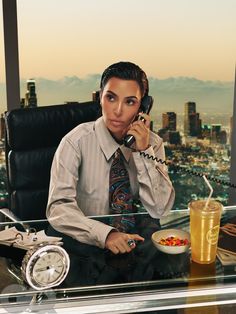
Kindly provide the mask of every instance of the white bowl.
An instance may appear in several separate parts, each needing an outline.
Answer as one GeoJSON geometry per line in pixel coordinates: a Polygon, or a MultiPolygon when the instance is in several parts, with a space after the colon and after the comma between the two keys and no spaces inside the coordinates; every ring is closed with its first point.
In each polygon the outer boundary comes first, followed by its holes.
{"type": "Polygon", "coordinates": [[[180,254],[185,252],[189,249],[190,245],[190,234],[187,232],[183,230],[177,229],[165,229],[153,233],[152,236],[152,241],[156,248],[161,251],[168,254],[180,254]],[[187,245],[175,246],[169,246],[160,244],[159,241],[163,238],[165,239],[172,236],[181,239],[186,239],[188,240],[188,244],[187,245]]]}

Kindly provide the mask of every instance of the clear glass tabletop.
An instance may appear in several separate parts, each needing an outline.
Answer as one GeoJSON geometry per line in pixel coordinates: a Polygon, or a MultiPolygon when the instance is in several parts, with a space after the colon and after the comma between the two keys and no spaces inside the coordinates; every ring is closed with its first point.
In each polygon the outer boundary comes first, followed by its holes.
{"type": "MultiPolygon", "coordinates": [[[[136,248],[129,254],[114,255],[109,251],[77,242],[71,246],[66,242],[65,248],[69,254],[71,262],[70,270],[65,280],[59,286],[41,291],[37,291],[30,287],[23,279],[21,272],[21,263],[26,251],[12,246],[0,245],[0,308],[7,312],[16,313],[37,309],[43,313],[50,310],[54,313],[72,313],[78,311],[82,313],[104,313],[111,311],[115,313],[133,313],[150,311],[193,307],[203,305],[212,306],[236,303],[236,265],[223,266],[217,258],[214,263],[207,265],[201,265],[191,261],[191,251],[175,255],[166,254],[159,251],[153,244],[151,238],[152,233],[161,229],[176,228],[189,231],[189,210],[181,210],[172,212],[158,221],[153,219],[146,213],[142,212],[135,214],[138,228],[137,232],[145,238],[144,243],[138,243],[136,248]]],[[[13,226],[22,232],[24,223],[38,231],[43,230],[49,230],[47,220],[21,222],[13,223],[6,220],[1,213],[0,231],[13,226]]],[[[225,207],[222,215],[221,224],[228,222],[231,218],[236,216],[236,207],[225,207]]],[[[93,217],[104,222],[108,222],[111,216],[93,217]]]]}

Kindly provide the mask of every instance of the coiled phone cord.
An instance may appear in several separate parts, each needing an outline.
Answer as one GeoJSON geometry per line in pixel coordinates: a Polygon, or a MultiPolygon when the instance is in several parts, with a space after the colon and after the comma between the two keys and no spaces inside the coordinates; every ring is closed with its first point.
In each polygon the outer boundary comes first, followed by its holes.
{"type": "Polygon", "coordinates": [[[223,185],[233,188],[236,188],[236,184],[230,183],[232,182],[227,182],[223,180],[217,178],[210,175],[192,170],[183,167],[183,166],[175,164],[170,163],[165,160],[159,159],[157,157],[151,156],[148,154],[144,152],[140,152],[140,155],[145,157],[146,158],[151,159],[167,166],[171,165],[172,166],[176,169],[177,172],[184,172],[193,175],[197,177],[203,177],[203,174],[209,180],[217,183],[223,185]]]}

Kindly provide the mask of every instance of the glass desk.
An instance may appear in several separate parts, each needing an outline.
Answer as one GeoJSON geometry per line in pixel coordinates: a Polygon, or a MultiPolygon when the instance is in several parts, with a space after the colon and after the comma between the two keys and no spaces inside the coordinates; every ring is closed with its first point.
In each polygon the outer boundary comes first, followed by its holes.
{"type": "MultiPolygon", "coordinates": [[[[191,261],[191,252],[175,255],[164,254],[155,248],[151,240],[151,234],[157,230],[169,228],[178,228],[189,231],[189,210],[180,211],[172,211],[169,215],[162,218],[159,223],[152,219],[145,213],[137,213],[136,218],[140,225],[139,233],[145,237],[145,242],[137,244],[136,248],[129,254],[114,255],[106,250],[83,244],[77,244],[75,251],[70,251],[71,263],[69,274],[60,286],[42,291],[37,291],[28,286],[23,280],[20,269],[22,259],[26,251],[12,247],[0,245],[0,313],[127,313],[170,313],[193,313],[189,310],[197,309],[196,313],[205,313],[198,307],[207,307],[207,313],[221,313],[219,309],[229,307],[235,312],[236,308],[236,266],[222,266],[218,259],[211,265],[199,265],[191,261]]],[[[236,216],[236,207],[225,207],[222,217],[222,224],[226,223],[230,218],[236,216]]],[[[48,226],[47,220],[43,221],[26,221],[30,226],[39,230],[47,230],[48,226]]],[[[22,230],[21,223],[4,222],[5,218],[1,213],[0,230],[13,226],[22,230]]],[[[110,217],[92,217],[107,222],[110,217]]]]}

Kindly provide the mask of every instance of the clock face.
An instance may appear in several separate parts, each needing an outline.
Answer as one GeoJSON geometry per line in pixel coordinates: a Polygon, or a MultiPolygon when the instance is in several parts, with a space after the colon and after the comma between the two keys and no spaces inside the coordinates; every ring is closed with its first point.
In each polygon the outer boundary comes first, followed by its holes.
{"type": "Polygon", "coordinates": [[[46,284],[50,284],[56,281],[63,275],[65,266],[64,264],[63,257],[59,252],[44,252],[38,259],[35,263],[35,264],[32,270],[32,275],[34,279],[37,283],[45,285],[46,284]]]}
{"type": "Polygon", "coordinates": [[[37,290],[40,290],[53,287],[59,285],[64,280],[68,273],[70,265],[70,260],[68,255],[66,251],[61,247],[57,245],[49,245],[40,246],[28,251],[25,256],[22,262],[22,273],[23,277],[28,284],[33,288],[37,290]]]}

